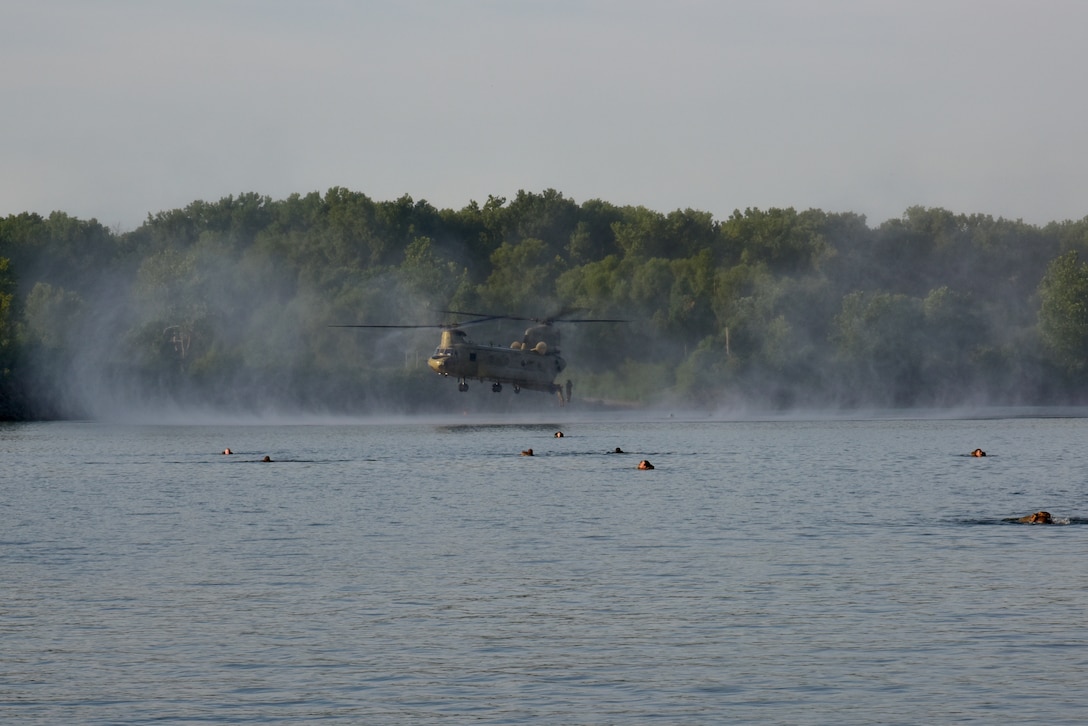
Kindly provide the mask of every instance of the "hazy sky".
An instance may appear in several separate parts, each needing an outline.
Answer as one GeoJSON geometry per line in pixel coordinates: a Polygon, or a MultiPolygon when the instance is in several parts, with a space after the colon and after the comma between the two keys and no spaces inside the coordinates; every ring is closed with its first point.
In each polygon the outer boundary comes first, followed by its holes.
{"type": "Polygon", "coordinates": [[[916,204],[1042,223],[1088,216],[1088,3],[1080,0],[705,0],[407,0],[372,2],[361,0],[41,0],[0,4],[0,215],[58,210],[128,230],[155,212],[251,191],[277,198],[342,186],[383,201],[405,195],[457,210],[471,201],[553,188],[579,203],[594,198],[663,211],[691,207],[725,218],[736,208],[786,206],[863,213],[874,226],[916,204]]]}

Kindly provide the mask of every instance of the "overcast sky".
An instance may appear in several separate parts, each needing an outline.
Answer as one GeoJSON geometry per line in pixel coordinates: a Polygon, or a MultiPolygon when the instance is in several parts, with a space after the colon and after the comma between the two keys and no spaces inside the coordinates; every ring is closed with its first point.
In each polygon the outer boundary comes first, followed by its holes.
{"type": "Polygon", "coordinates": [[[691,207],[725,218],[736,209],[790,206],[862,213],[874,226],[917,204],[1043,223],[1088,216],[1088,3],[1077,0],[703,0],[388,0],[184,0],[40,0],[0,3],[0,215],[58,210],[125,230],[136,228],[149,214],[248,191],[279,198],[342,186],[382,201],[407,195],[456,210],[475,200],[553,188],[579,203],[595,198],[667,211],[691,207]]]}

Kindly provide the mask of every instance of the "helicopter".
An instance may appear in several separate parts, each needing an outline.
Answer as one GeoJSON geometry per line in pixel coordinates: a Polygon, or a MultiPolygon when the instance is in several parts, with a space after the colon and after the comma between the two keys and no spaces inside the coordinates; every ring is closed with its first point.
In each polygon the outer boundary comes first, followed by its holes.
{"type": "Polygon", "coordinates": [[[438,313],[470,317],[465,322],[423,325],[386,325],[376,324],[334,325],[329,327],[360,328],[441,328],[441,336],[438,344],[427,365],[436,373],[444,377],[456,377],[460,393],[469,391],[469,381],[490,382],[493,393],[501,393],[505,384],[510,385],[515,394],[525,389],[557,395],[560,405],[566,405],[572,397],[572,382],[568,379],[564,386],[554,382],[567,365],[559,350],[560,335],[555,323],[619,323],[628,321],[617,319],[560,317],[576,310],[567,310],[549,318],[531,318],[512,315],[443,310],[438,313]],[[463,328],[496,320],[528,321],[534,324],[525,330],[522,339],[514,341],[509,347],[473,342],[463,328]]]}

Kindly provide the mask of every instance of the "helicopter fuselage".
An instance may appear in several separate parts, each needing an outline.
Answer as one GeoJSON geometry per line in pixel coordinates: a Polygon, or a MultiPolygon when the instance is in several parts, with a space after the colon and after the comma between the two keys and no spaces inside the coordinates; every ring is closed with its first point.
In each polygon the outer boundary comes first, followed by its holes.
{"type": "Polygon", "coordinates": [[[446,310],[441,313],[475,318],[464,322],[427,325],[361,324],[334,325],[330,327],[361,328],[442,328],[440,343],[428,361],[429,367],[443,377],[456,376],[460,392],[468,391],[468,381],[492,382],[492,392],[501,393],[504,384],[510,384],[516,394],[523,388],[556,394],[562,406],[571,400],[572,382],[568,379],[562,387],[554,381],[566,367],[566,362],[559,354],[560,334],[554,323],[610,323],[627,322],[620,319],[562,317],[565,313],[547,318],[535,318],[446,310]],[[473,343],[461,327],[500,319],[529,320],[537,324],[526,329],[523,338],[506,347],[473,343]]]}
{"type": "Polygon", "coordinates": [[[540,342],[530,349],[520,342],[509,347],[477,344],[470,341],[463,331],[457,329],[443,330],[441,341],[428,362],[429,367],[440,375],[457,377],[461,391],[467,390],[467,381],[472,380],[492,382],[494,391],[499,392],[503,384],[511,384],[517,393],[523,388],[557,394],[563,399],[562,388],[553,381],[566,368],[566,361],[555,351],[550,351],[546,343],[540,342]]]}

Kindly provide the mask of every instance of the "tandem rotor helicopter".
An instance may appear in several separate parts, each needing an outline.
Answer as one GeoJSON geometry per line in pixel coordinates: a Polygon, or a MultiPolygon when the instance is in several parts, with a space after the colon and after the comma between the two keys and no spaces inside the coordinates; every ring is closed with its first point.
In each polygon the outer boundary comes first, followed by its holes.
{"type": "Polygon", "coordinates": [[[499,394],[508,383],[516,394],[523,389],[534,390],[557,395],[562,406],[571,400],[572,384],[568,379],[564,386],[555,382],[556,377],[566,368],[566,362],[560,354],[558,323],[619,323],[628,321],[619,319],[576,318],[560,317],[577,311],[569,308],[550,318],[538,318],[443,310],[438,313],[469,317],[465,321],[456,323],[421,325],[348,324],[329,327],[397,329],[440,328],[441,332],[439,344],[428,361],[429,367],[443,377],[457,377],[459,391],[468,392],[470,380],[492,383],[492,391],[499,394]],[[522,340],[515,341],[508,347],[473,342],[462,328],[495,320],[527,321],[535,324],[525,330],[522,340]]]}

